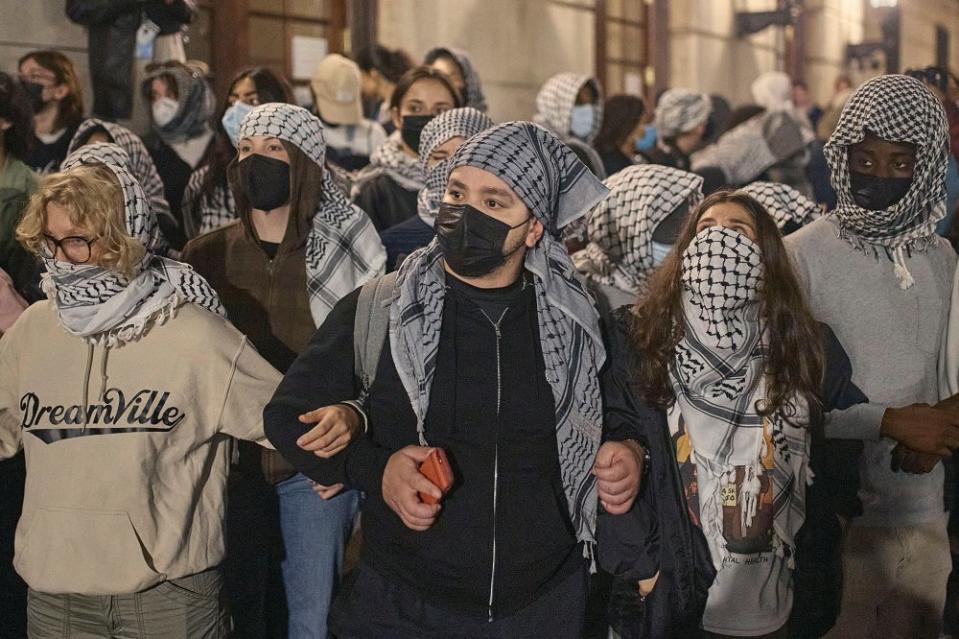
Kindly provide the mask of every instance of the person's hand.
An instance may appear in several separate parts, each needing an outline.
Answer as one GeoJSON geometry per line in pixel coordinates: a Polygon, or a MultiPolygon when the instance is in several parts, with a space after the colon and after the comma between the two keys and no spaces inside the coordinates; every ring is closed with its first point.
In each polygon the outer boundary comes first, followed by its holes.
{"type": "Polygon", "coordinates": [[[419,466],[427,457],[433,449],[428,447],[414,446],[407,446],[395,452],[389,459],[384,470],[382,482],[382,495],[384,500],[408,528],[417,531],[425,531],[432,526],[440,510],[440,504],[431,505],[423,503],[417,493],[428,494],[440,499],[443,493],[426,477],[419,472],[419,466]]]}
{"type": "Polygon", "coordinates": [[[959,447],[959,417],[944,410],[921,404],[915,404],[910,406],[886,409],[882,419],[880,434],[895,440],[918,453],[950,457],[953,449],[959,447]]]}
{"type": "Polygon", "coordinates": [[[301,449],[310,451],[322,458],[327,459],[340,452],[358,435],[361,427],[361,419],[354,409],[345,405],[333,405],[314,410],[299,416],[299,421],[304,424],[317,424],[312,429],[297,439],[297,444],[301,449]]]}
{"type": "Polygon", "coordinates": [[[342,483],[338,483],[331,486],[325,486],[316,482],[312,482],[312,488],[315,493],[325,500],[331,499],[337,495],[343,490],[344,486],[342,483]]]}
{"type": "Polygon", "coordinates": [[[925,474],[931,472],[940,461],[941,457],[937,455],[931,455],[917,452],[912,450],[900,443],[896,446],[892,452],[891,469],[895,472],[903,472],[911,474],[925,474]]]}
{"type": "Polygon", "coordinates": [[[623,514],[629,511],[639,491],[642,474],[643,452],[641,446],[635,442],[611,442],[604,443],[598,451],[593,471],[597,479],[597,486],[599,499],[606,511],[615,515],[623,514]]]}

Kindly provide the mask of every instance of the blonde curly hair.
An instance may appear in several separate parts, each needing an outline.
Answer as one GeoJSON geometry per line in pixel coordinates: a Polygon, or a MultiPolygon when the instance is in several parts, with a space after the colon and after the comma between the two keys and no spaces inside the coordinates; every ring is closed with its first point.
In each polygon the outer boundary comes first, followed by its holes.
{"type": "Polygon", "coordinates": [[[42,257],[52,257],[45,235],[48,204],[52,202],[68,209],[72,223],[97,238],[98,256],[95,264],[129,277],[134,275],[138,265],[145,253],[145,248],[140,241],[130,236],[126,227],[124,199],[120,184],[110,169],[101,164],[86,164],[43,178],[36,193],[32,196],[16,231],[16,238],[29,252],[42,257]]]}

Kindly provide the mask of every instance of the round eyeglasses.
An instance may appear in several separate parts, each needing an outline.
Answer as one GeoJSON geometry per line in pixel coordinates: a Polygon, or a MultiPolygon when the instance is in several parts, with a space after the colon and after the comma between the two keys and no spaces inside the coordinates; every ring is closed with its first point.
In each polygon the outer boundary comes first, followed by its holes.
{"type": "Polygon", "coordinates": [[[90,260],[92,253],[92,245],[100,238],[94,238],[90,239],[80,236],[70,236],[59,239],[49,235],[44,234],[47,246],[51,256],[55,257],[58,249],[66,259],[68,261],[74,264],[85,264],[90,260]]]}

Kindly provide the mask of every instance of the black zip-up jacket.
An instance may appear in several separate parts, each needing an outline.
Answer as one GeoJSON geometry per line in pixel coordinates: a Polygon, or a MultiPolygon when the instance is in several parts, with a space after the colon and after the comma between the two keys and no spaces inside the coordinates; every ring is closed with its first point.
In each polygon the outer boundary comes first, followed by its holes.
{"type": "Polygon", "coordinates": [[[372,178],[360,186],[359,190],[353,202],[367,213],[377,231],[381,232],[412,217],[417,214],[417,205],[418,191],[406,189],[398,183],[386,172],[372,178]]]}
{"type": "MultiPolygon", "coordinates": [[[[307,410],[357,397],[359,385],[354,373],[353,330],[358,293],[347,296],[333,310],[304,353],[294,362],[263,415],[269,440],[304,474],[325,485],[342,482],[367,492],[363,510],[364,544],[362,561],[375,570],[414,589],[432,603],[477,618],[506,616],[526,606],[576,570],[584,570],[583,547],[576,542],[561,482],[556,441],[553,396],[545,375],[538,329],[534,288],[519,283],[487,294],[461,283],[448,285],[430,405],[424,426],[428,444],[446,449],[456,478],[434,525],[427,532],[410,531],[382,499],[381,484],[386,461],[398,448],[419,443],[409,398],[398,377],[387,339],[368,401],[369,431],[328,462],[298,448],[294,441],[308,429],[296,417],[307,410]],[[502,302],[510,304],[502,318],[492,316],[502,302]],[[496,410],[498,391],[501,395],[499,417],[496,410]],[[499,345],[494,322],[499,322],[499,345]]],[[[625,427],[607,437],[625,439],[633,434],[625,427]]]]}

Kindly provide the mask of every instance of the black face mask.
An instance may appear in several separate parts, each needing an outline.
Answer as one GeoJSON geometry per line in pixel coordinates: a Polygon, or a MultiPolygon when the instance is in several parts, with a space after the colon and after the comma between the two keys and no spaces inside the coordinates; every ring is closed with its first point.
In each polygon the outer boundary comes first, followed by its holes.
{"type": "Polygon", "coordinates": [[[907,193],[913,181],[913,177],[903,178],[883,178],[852,171],[850,171],[850,186],[854,201],[859,207],[873,211],[883,211],[899,202],[907,193]]]}
{"type": "Polygon", "coordinates": [[[418,154],[420,145],[421,134],[424,127],[436,116],[426,115],[409,115],[402,118],[401,135],[403,142],[418,154]]]}
{"type": "Polygon", "coordinates": [[[504,245],[510,231],[528,223],[530,218],[515,226],[510,226],[483,213],[470,205],[456,205],[441,203],[435,225],[435,231],[446,262],[455,273],[464,277],[481,277],[488,274],[505,263],[510,256],[521,248],[522,244],[504,254],[504,245]]]}
{"type": "Polygon", "coordinates": [[[46,104],[42,96],[44,86],[33,82],[28,82],[24,81],[21,84],[29,99],[32,110],[34,114],[40,112],[46,104]]]}
{"type": "Polygon", "coordinates": [[[284,161],[257,154],[253,154],[238,163],[240,185],[253,208],[264,211],[271,211],[287,203],[290,198],[290,165],[284,161]]]}

